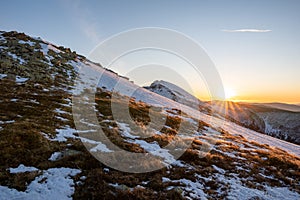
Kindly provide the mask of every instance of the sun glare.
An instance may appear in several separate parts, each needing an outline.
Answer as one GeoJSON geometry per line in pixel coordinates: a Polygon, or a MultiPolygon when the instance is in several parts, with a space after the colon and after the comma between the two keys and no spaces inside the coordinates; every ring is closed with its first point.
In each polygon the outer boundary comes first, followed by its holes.
{"type": "Polygon", "coordinates": [[[225,99],[228,100],[232,100],[236,95],[236,93],[233,89],[229,88],[225,88],[225,99]]]}

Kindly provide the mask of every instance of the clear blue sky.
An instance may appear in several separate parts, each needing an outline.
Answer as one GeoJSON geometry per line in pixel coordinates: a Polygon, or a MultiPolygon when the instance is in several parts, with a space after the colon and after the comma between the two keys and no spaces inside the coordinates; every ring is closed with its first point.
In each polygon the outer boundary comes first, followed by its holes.
{"type": "Polygon", "coordinates": [[[179,31],[191,37],[204,47],[209,55],[213,59],[226,87],[235,90],[238,99],[256,101],[271,101],[300,102],[300,1],[296,0],[212,0],[186,1],[142,1],[138,0],[118,1],[80,1],[62,0],[44,1],[34,0],[22,1],[13,0],[1,2],[0,22],[0,30],[16,30],[35,36],[39,36],[53,43],[69,47],[81,54],[86,55],[100,42],[112,35],[128,29],[149,26],[169,28],[179,31]],[[233,32],[242,29],[257,29],[254,31],[241,31],[233,32]]]}

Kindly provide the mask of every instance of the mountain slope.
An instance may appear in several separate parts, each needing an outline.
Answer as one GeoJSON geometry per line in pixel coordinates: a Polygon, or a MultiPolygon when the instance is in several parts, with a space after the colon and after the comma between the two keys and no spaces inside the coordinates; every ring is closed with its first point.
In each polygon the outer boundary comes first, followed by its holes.
{"type": "Polygon", "coordinates": [[[271,107],[259,104],[244,103],[228,102],[219,102],[211,104],[215,107],[225,106],[227,110],[226,115],[222,115],[232,121],[256,131],[284,140],[295,143],[296,144],[300,144],[300,137],[299,139],[300,131],[300,122],[299,120],[300,116],[300,112],[294,112],[271,107]]]}
{"type": "MultiPolygon", "coordinates": [[[[125,199],[229,199],[300,199],[299,179],[300,153],[299,146],[268,137],[262,138],[258,133],[229,122],[209,116],[142,88],[136,90],[131,98],[117,91],[112,90],[118,81],[127,89],[136,89],[136,85],[112,72],[107,70],[64,47],[58,47],[50,43],[15,32],[0,32],[0,89],[1,93],[0,116],[0,199],[32,199],[53,197],[61,199],[125,199]],[[89,123],[82,117],[82,122],[86,124],[86,130],[75,129],[74,118],[72,111],[75,78],[81,68],[88,68],[103,73],[97,88],[94,102],[84,101],[95,113],[100,126],[110,140],[116,145],[130,152],[151,154],[162,162],[149,164],[154,165],[165,165],[160,170],[138,174],[119,171],[96,160],[91,153],[101,152],[110,156],[115,150],[109,146],[103,146],[102,141],[89,136],[95,132],[96,124],[89,123]],[[166,121],[163,127],[151,126],[152,134],[147,138],[141,137],[131,125],[132,122],[115,120],[111,108],[112,103],[121,107],[128,106],[133,121],[143,127],[150,123],[149,110],[155,115],[166,121]],[[164,147],[176,137],[183,141],[191,139],[191,145],[179,159],[175,159],[164,147]],[[181,124],[188,124],[191,129],[187,129],[184,135],[180,134],[181,124]],[[277,148],[288,150],[291,154],[277,148]],[[271,145],[260,144],[254,141],[271,145]]],[[[147,168],[149,163],[141,163],[140,167],[147,168]]]]}
{"type": "Polygon", "coordinates": [[[160,80],[162,81],[156,81],[152,83],[149,87],[144,87],[144,88],[149,90],[162,96],[173,100],[174,101],[184,105],[188,106],[197,110],[205,107],[205,103],[201,101],[181,88],[171,83],[164,81],[160,80]]]}
{"type": "Polygon", "coordinates": [[[300,144],[300,112],[294,112],[287,110],[279,109],[283,108],[295,109],[296,106],[291,106],[280,104],[280,108],[278,108],[279,104],[262,104],[240,103],[230,102],[214,101],[206,103],[202,102],[185,91],[181,88],[165,81],[155,81],[148,87],[144,87],[147,89],[158,94],[173,100],[177,102],[207,114],[211,113],[220,118],[225,118],[242,126],[249,128],[258,132],[267,134],[267,135],[298,144],[300,144]]]}
{"type": "Polygon", "coordinates": [[[296,112],[300,112],[300,107],[299,103],[298,105],[282,103],[263,103],[265,104],[261,104],[259,105],[263,105],[265,106],[279,109],[289,111],[296,112]]]}

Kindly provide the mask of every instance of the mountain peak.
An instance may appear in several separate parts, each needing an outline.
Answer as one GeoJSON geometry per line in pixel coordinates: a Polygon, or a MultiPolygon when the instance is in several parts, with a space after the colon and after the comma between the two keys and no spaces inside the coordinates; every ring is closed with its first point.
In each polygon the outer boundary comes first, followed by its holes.
{"type": "Polygon", "coordinates": [[[150,86],[146,87],[143,87],[153,92],[165,97],[182,104],[193,108],[196,109],[200,109],[198,108],[203,107],[204,104],[205,103],[200,100],[186,91],[180,87],[172,83],[162,80],[155,80],[150,86]]]}

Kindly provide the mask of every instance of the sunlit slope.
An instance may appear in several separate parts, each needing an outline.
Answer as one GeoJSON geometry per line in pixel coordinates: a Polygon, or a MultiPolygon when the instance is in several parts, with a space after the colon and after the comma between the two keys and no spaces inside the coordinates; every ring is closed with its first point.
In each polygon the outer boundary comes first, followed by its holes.
{"type": "MultiPolygon", "coordinates": [[[[204,114],[190,107],[186,106],[137,86],[113,72],[109,71],[64,47],[58,47],[50,43],[15,32],[1,33],[0,40],[0,89],[1,93],[0,118],[0,199],[32,199],[53,197],[61,199],[158,199],[196,199],[299,199],[299,161],[299,147],[255,132],[230,122],[204,114]],[[127,152],[148,154],[158,162],[146,162],[134,167],[147,169],[157,165],[163,168],[147,173],[129,173],[120,171],[111,166],[98,161],[92,154],[102,153],[112,157],[119,150],[94,137],[99,125],[111,142],[127,152]],[[92,124],[87,118],[81,117],[81,123],[85,124],[84,129],[80,129],[74,125],[73,97],[80,94],[76,93],[75,79],[84,67],[102,75],[93,99],[85,99],[85,104],[93,111],[89,114],[96,117],[98,123],[92,124]],[[173,154],[164,147],[176,138],[180,141],[189,141],[192,143],[178,159],[173,154]],[[151,123],[150,110],[152,115],[164,122],[162,127],[152,125],[149,137],[142,137],[132,126],[132,122],[146,128],[151,123]],[[113,104],[120,108],[128,108],[131,118],[127,119],[117,120],[112,111],[113,104]],[[181,133],[179,128],[188,125],[188,129],[181,133]],[[126,90],[115,88],[117,82],[126,90]],[[135,91],[131,97],[125,95],[131,90],[135,91]]],[[[132,162],[122,158],[120,165],[132,162]]],[[[183,148],[178,144],[177,149],[183,148]]]]}

